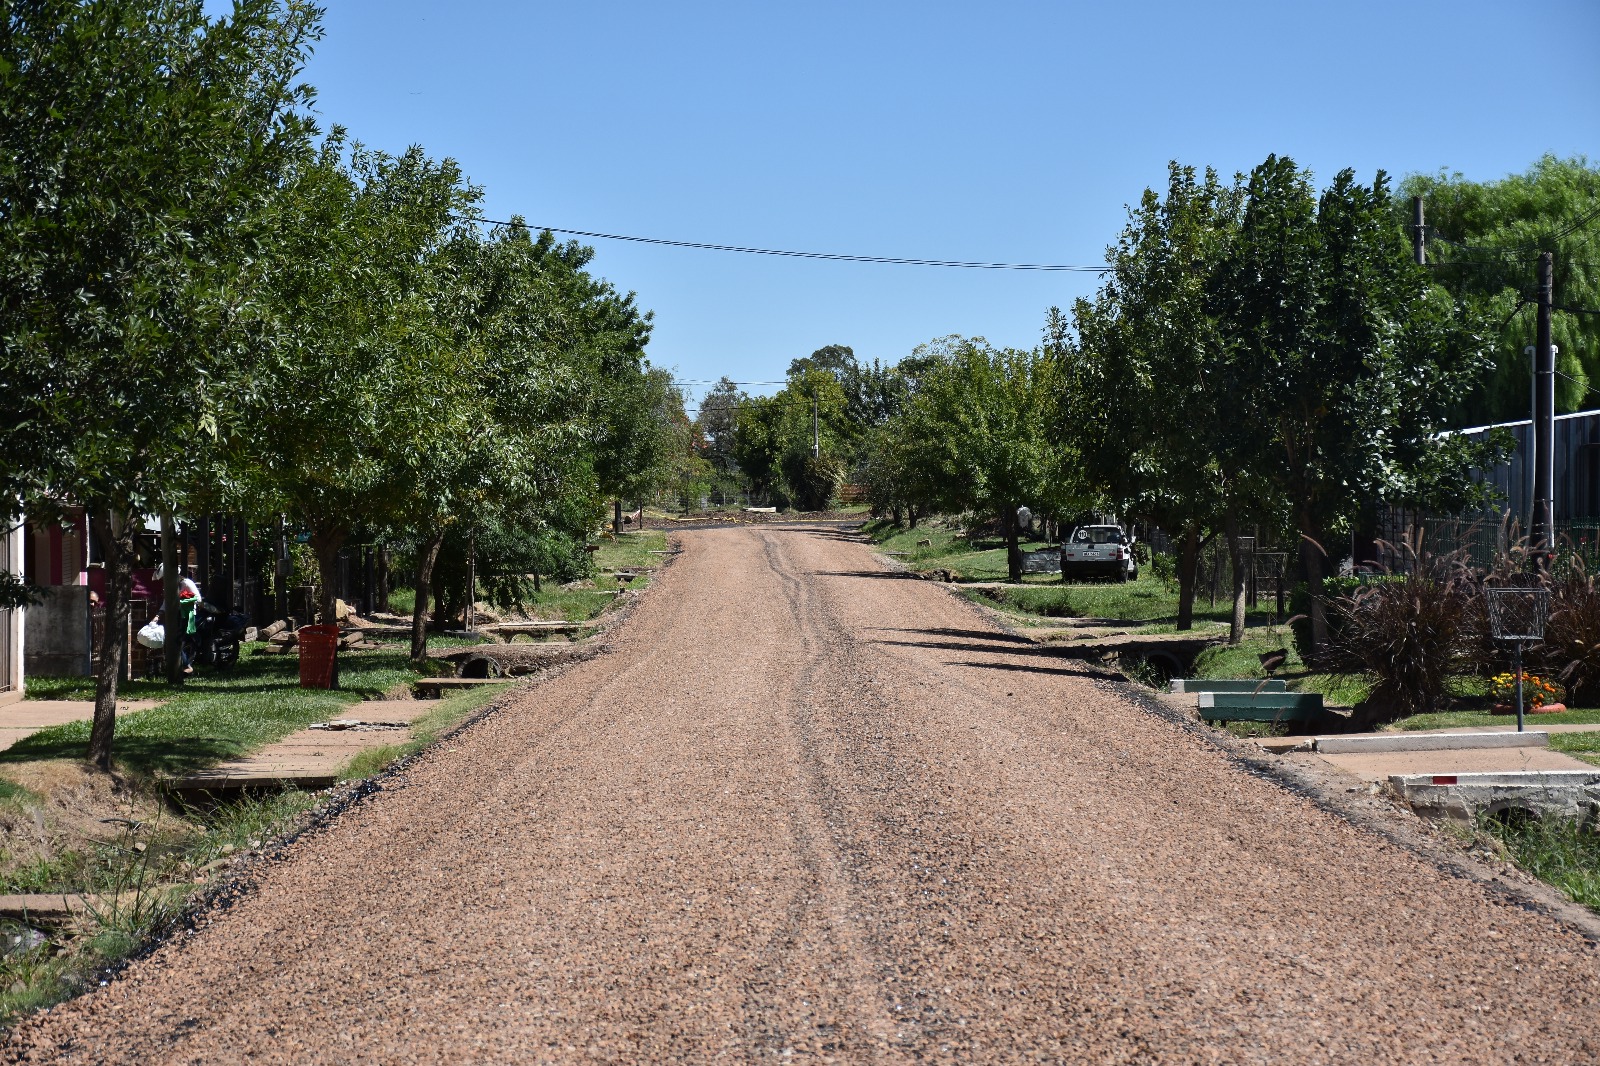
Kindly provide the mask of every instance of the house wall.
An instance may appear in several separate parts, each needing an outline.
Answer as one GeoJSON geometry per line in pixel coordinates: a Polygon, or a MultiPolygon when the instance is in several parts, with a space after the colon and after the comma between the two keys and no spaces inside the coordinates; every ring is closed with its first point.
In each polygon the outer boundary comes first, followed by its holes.
{"type": "Polygon", "coordinates": [[[26,608],[24,666],[27,673],[36,676],[86,676],[92,673],[91,619],[88,587],[76,585],[39,587],[40,602],[26,608]]]}

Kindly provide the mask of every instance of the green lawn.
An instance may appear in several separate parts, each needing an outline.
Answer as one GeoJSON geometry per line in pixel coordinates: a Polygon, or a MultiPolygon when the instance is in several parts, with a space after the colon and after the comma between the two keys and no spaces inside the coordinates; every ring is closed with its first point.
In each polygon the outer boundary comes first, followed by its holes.
{"type": "MultiPolygon", "coordinates": [[[[1009,587],[1003,590],[963,590],[968,597],[1023,619],[1091,617],[1140,624],[1141,632],[1170,631],[1178,613],[1177,587],[1167,587],[1144,566],[1136,582],[1078,580],[1064,585],[1059,573],[1025,575],[1023,580],[1030,588],[1009,587]]],[[[949,569],[962,581],[1006,581],[1008,574],[1005,544],[998,538],[968,540],[955,524],[935,519],[911,529],[898,528],[885,520],[868,524],[863,531],[886,552],[903,553],[892,556],[916,571],[949,569]]],[[[1232,605],[1222,598],[1213,604],[1208,593],[1197,597],[1193,612],[1196,624],[1230,621],[1232,605]]],[[[1246,621],[1254,630],[1271,622],[1271,603],[1262,603],[1266,610],[1250,611],[1246,621]]],[[[1021,547],[1030,551],[1054,546],[1042,541],[1026,541],[1021,547]]]]}
{"type": "MultiPolygon", "coordinates": [[[[1515,715],[1497,715],[1479,710],[1459,710],[1433,714],[1417,715],[1394,724],[1390,728],[1408,730],[1515,724],[1515,715]]],[[[1546,724],[1583,724],[1600,723],[1600,708],[1576,708],[1564,712],[1552,714],[1528,715],[1526,719],[1531,729],[1546,724]]],[[[1552,736],[1552,747],[1557,746],[1552,736]]]]}
{"type": "MultiPolygon", "coordinates": [[[[418,676],[401,651],[340,654],[340,690],[301,689],[298,685],[298,658],[249,654],[257,646],[249,644],[231,673],[198,673],[176,690],[161,682],[131,681],[118,688],[121,698],[166,698],[162,706],[118,718],[114,748],[120,770],[140,777],[178,774],[246,753],[315,722],[338,716],[342,709],[418,676]]],[[[82,759],[86,750],[90,724],[83,721],[41,730],[0,753],[0,765],[44,759],[82,759]]],[[[93,700],[94,678],[29,678],[27,692],[29,698],[93,700]]],[[[86,718],[93,712],[90,703],[85,703],[86,718]]]]}

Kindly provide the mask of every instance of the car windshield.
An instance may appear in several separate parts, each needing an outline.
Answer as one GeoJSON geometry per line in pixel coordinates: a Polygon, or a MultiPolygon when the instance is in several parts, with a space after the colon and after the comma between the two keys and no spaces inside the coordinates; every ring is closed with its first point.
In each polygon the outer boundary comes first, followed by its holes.
{"type": "Polygon", "coordinates": [[[1080,543],[1085,542],[1095,544],[1120,544],[1124,542],[1124,537],[1120,529],[1116,527],[1088,527],[1080,530],[1074,539],[1080,543]]]}

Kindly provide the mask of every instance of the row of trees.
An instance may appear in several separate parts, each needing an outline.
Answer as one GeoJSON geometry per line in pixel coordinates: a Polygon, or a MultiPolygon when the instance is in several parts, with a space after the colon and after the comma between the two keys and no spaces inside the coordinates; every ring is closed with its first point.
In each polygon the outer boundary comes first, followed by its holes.
{"type": "MultiPolygon", "coordinates": [[[[332,619],[338,553],[355,536],[413,542],[419,572],[412,652],[420,657],[433,563],[455,530],[485,528],[509,559],[578,556],[608,497],[645,492],[671,472],[689,425],[669,376],[644,360],[651,315],[586,271],[591,252],[519,224],[487,228],[472,221],[481,193],[451,160],[433,160],[417,147],[395,157],[358,145],[339,129],[321,135],[308,115],[313,92],[299,81],[321,12],[298,2],[239,0],[228,18],[208,19],[201,0],[150,0],[138,4],[37,0],[13,7],[0,38],[0,320],[6,387],[0,395],[0,507],[44,517],[69,505],[86,508],[107,569],[109,631],[123,632],[129,613],[130,575],[145,517],[225,510],[258,519],[280,516],[309,534],[321,568],[322,617],[332,619]]],[[[110,641],[100,664],[90,760],[109,769],[121,649],[110,641]]]]}
{"type": "MultiPolygon", "coordinates": [[[[1020,503],[1054,516],[1110,512],[1158,525],[1176,542],[1181,628],[1190,626],[1200,550],[1214,537],[1226,537],[1235,561],[1235,640],[1243,630],[1242,536],[1254,526],[1298,541],[1301,572],[1313,588],[1329,568],[1331,545],[1370,528],[1379,507],[1392,503],[1458,509],[1475,499],[1469,468],[1495,461],[1497,445],[1441,435],[1461,401],[1494,367],[1487,316],[1416,263],[1384,175],[1365,185],[1345,171],[1319,194],[1309,174],[1287,159],[1275,157],[1231,181],[1174,164],[1164,192],[1146,191],[1110,257],[1111,270],[1097,295],[1048,316],[1042,344],[1031,352],[992,349],[981,341],[950,338],[919,350],[910,367],[889,372],[903,383],[899,406],[883,413],[864,436],[856,469],[880,512],[973,510],[999,518],[1008,532],[1013,578],[1021,574],[1014,517],[1020,503]]],[[[1314,640],[1326,635],[1320,609],[1313,616],[1314,640]]]]}

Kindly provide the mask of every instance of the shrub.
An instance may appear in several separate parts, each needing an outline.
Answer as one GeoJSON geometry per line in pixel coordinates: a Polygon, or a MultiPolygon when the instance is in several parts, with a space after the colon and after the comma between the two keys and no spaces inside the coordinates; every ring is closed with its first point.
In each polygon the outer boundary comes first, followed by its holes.
{"type": "Polygon", "coordinates": [[[1330,642],[1319,664],[1339,673],[1370,675],[1374,680],[1354,718],[1366,725],[1439,710],[1446,696],[1449,677],[1472,665],[1480,636],[1472,603],[1481,597],[1472,576],[1451,557],[1417,556],[1413,572],[1362,585],[1330,599],[1330,642]]]}
{"type": "MultiPolygon", "coordinates": [[[[1296,652],[1305,660],[1313,658],[1312,646],[1311,599],[1306,582],[1298,582],[1291,588],[1288,600],[1290,616],[1289,624],[1296,652]]],[[[1349,576],[1332,576],[1324,579],[1321,586],[1324,603],[1330,606],[1339,597],[1351,595],[1366,584],[1372,583],[1374,579],[1349,576]]],[[[1339,621],[1336,612],[1330,609],[1326,615],[1330,641],[1336,638],[1339,621]]],[[[1387,578],[1379,577],[1375,580],[1381,582],[1387,578]]]]}
{"type": "Polygon", "coordinates": [[[1558,676],[1566,688],[1570,702],[1575,705],[1591,703],[1600,697],[1600,587],[1580,559],[1575,559],[1551,584],[1551,602],[1544,643],[1537,649],[1536,656],[1548,671],[1558,676]]]}

